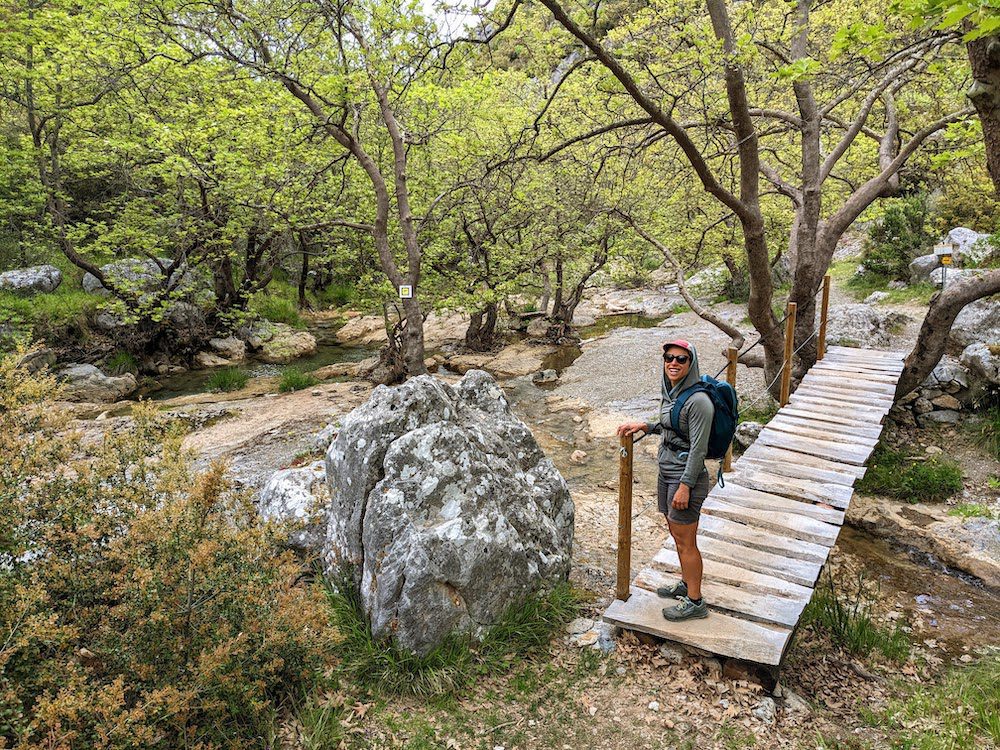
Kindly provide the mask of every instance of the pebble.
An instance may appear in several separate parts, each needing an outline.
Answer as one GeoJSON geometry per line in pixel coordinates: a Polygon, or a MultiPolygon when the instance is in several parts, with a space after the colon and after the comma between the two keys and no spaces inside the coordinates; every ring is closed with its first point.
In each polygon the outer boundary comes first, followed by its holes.
{"type": "Polygon", "coordinates": [[[579,635],[593,629],[595,624],[593,620],[588,618],[575,618],[567,627],[567,632],[571,635],[579,635]]]}
{"type": "Polygon", "coordinates": [[[589,712],[590,716],[594,716],[595,715],[597,711],[597,707],[596,706],[592,706],[589,708],[589,712]]]}
{"type": "Polygon", "coordinates": [[[660,704],[656,701],[652,701],[648,704],[648,708],[650,711],[657,712],[660,710],[660,704]]]}
{"type": "Polygon", "coordinates": [[[570,460],[575,463],[583,463],[586,459],[588,454],[581,450],[574,450],[570,457],[570,460]]]}
{"type": "Polygon", "coordinates": [[[583,647],[592,645],[597,643],[599,636],[597,632],[593,630],[581,634],[576,641],[576,645],[583,647]]]}
{"type": "Polygon", "coordinates": [[[770,725],[774,723],[776,716],[776,705],[773,699],[769,697],[765,697],[753,707],[752,712],[753,716],[765,724],[770,725]]]}
{"type": "Polygon", "coordinates": [[[582,417],[578,415],[574,415],[572,418],[573,422],[578,424],[583,422],[583,418],[582,417]]]}
{"type": "Polygon", "coordinates": [[[968,663],[973,661],[973,657],[968,654],[964,654],[959,657],[960,661],[964,663],[968,663]]]}
{"type": "Polygon", "coordinates": [[[929,446],[925,449],[925,453],[931,455],[935,455],[940,454],[943,452],[941,448],[936,446],[929,446]]]}
{"type": "Polygon", "coordinates": [[[684,650],[672,644],[665,643],[660,645],[658,652],[661,657],[671,664],[679,664],[684,660],[685,654],[684,650]]]}

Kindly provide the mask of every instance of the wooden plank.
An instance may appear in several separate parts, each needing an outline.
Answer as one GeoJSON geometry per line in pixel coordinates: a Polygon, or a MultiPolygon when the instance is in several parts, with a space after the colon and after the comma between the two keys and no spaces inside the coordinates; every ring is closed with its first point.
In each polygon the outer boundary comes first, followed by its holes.
{"type": "MultiPolygon", "coordinates": [[[[812,588],[769,575],[748,570],[740,566],[712,559],[703,559],[704,579],[741,587],[746,590],[769,595],[779,596],[806,604],[812,596],[812,588]]],[[[676,574],[681,572],[679,560],[674,550],[663,548],[657,552],[652,561],[654,569],[676,574]]]]}
{"type": "MultiPolygon", "coordinates": [[[[837,508],[846,509],[854,495],[851,487],[824,482],[818,482],[803,478],[782,476],[771,472],[761,465],[748,462],[733,473],[733,479],[738,485],[796,499],[829,504],[837,508]]],[[[727,484],[731,481],[728,474],[725,478],[727,484]]]]}
{"type": "Polygon", "coordinates": [[[804,500],[792,499],[771,493],[743,486],[736,482],[726,482],[724,487],[718,484],[709,492],[709,497],[714,497],[731,504],[746,508],[778,511],[795,514],[840,526],[844,521],[844,514],[842,510],[821,507],[804,500]]]}
{"type": "Polygon", "coordinates": [[[822,364],[828,368],[857,369],[863,369],[894,374],[901,372],[904,366],[902,362],[869,358],[855,358],[830,355],[832,356],[819,361],[814,364],[822,364]]]}
{"type": "Polygon", "coordinates": [[[766,531],[713,515],[703,514],[700,519],[698,532],[699,538],[710,537],[719,538],[751,548],[823,565],[830,551],[825,546],[787,537],[770,531],[766,531]]]}
{"type": "Polygon", "coordinates": [[[713,611],[707,619],[670,622],[662,617],[663,604],[659,597],[639,587],[633,587],[629,602],[614,601],[603,617],[606,622],[699,648],[721,655],[770,666],[779,664],[792,631],[781,626],[757,623],[713,611]]]}
{"type": "Polygon", "coordinates": [[[779,415],[819,421],[825,424],[840,425],[851,427],[867,427],[873,429],[880,426],[878,422],[874,424],[869,420],[860,420],[844,415],[825,410],[812,409],[805,406],[790,404],[778,411],[779,415]]]}
{"type": "Polygon", "coordinates": [[[815,364],[808,372],[826,374],[848,380],[855,380],[889,384],[897,382],[899,377],[895,372],[887,372],[880,370],[850,369],[840,366],[829,366],[821,364],[815,364]]]}
{"type": "Polygon", "coordinates": [[[890,409],[894,401],[891,396],[878,394],[869,391],[851,390],[835,387],[827,387],[813,383],[802,383],[795,393],[831,400],[840,401],[851,404],[862,403],[868,403],[890,409]]]}
{"type": "Polygon", "coordinates": [[[865,350],[850,352],[832,352],[823,358],[816,361],[831,362],[867,363],[880,365],[886,367],[904,367],[905,354],[878,352],[874,350],[865,350]],[[881,356],[889,353],[893,356],[881,356]]]}
{"type": "Polygon", "coordinates": [[[837,474],[841,479],[840,483],[854,483],[843,481],[847,478],[859,479],[867,472],[865,467],[833,461],[787,449],[755,443],[742,455],[746,458],[777,463],[772,470],[777,473],[778,468],[784,469],[786,465],[799,465],[822,470],[826,472],[837,474]]]}
{"type": "Polygon", "coordinates": [[[775,511],[765,511],[746,508],[726,502],[721,499],[709,497],[702,507],[702,512],[764,529],[774,531],[785,536],[831,547],[835,544],[839,527],[799,515],[775,511]]]}
{"type": "Polygon", "coordinates": [[[839,346],[834,346],[828,347],[828,354],[837,356],[850,357],[862,357],[902,363],[906,355],[905,353],[888,350],[884,350],[839,346]]]}
{"type": "Polygon", "coordinates": [[[873,452],[867,447],[853,447],[838,443],[791,435],[773,430],[764,429],[756,439],[755,444],[766,445],[808,454],[834,461],[861,466],[873,452]]]}
{"type": "MultiPolygon", "coordinates": [[[[739,472],[743,465],[754,467],[773,474],[792,479],[802,479],[839,487],[852,488],[857,477],[816,468],[797,461],[793,463],[789,462],[777,463],[772,459],[761,458],[761,456],[744,454],[734,466],[734,471],[739,472]]],[[[769,448],[762,446],[761,450],[769,450],[769,448]]],[[[807,458],[815,458],[810,456],[803,456],[807,458]]]]}
{"type": "MultiPolygon", "coordinates": [[[[805,605],[798,601],[752,592],[733,586],[712,581],[705,581],[702,585],[702,594],[711,612],[719,611],[751,621],[775,624],[791,628],[796,625],[805,605]]],[[[634,581],[633,585],[655,594],[657,589],[673,584],[677,577],[647,568],[641,571],[634,581]]],[[[674,600],[660,598],[661,607],[669,607],[674,600]]]]}
{"type": "Polygon", "coordinates": [[[841,378],[830,377],[824,373],[819,373],[811,371],[802,378],[800,387],[806,385],[816,385],[827,388],[835,387],[850,391],[862,391],[875,393],[885,396],[893,396],[896,388],[895,384],[866,381],[862,382],[856,381],[847,381],[841,378]]]}
{"type": "MultiPolygon", "coordinates": [[[[729,564],[812,588],[815,584],[821,569],[821,565],[787,557],[782,555],[760,551],[716,538],[706,537],[699,539],[698,546],[703,560],[712,560],[729,564]]],[[[668,537],[663,549],[674,549],[674,541],[668,537]]]]}
{"type": "Polygon", "coordinates": [[[817,410],[835,411],[841,414],[874,424],[880,424],[888,410],[877,407],[866,406],[861,402],[854,406],[841,402],[832,401],[816,397],[793,394],[790,401],[795,408],[806,407],[811,407],[817,410]]]}
{"type": "Polygon", "coordinates": [[[801,416],[797,413],[783,409],[766,424],[773,427],[777,424],[782,424],[823,431],[832,435],[836,434],[850,437],[859,436],[877,441],[883,430],[882,425],[872,425],[868,423],[861,423],[849,425],[822,421],[801,416]]]}
{"type": "Polygon", "coordinates": [[[841,443],[850,446],[866,446],[872,448],[878,443],[878,439],[856,434],[850,434],[825,430],[814,423],[803,424],[797,423],[790,423],[784,420],[775,418],[769,421],[765,429],[774,430],[791,435],[800,435],[804,437],[841,443]]]}

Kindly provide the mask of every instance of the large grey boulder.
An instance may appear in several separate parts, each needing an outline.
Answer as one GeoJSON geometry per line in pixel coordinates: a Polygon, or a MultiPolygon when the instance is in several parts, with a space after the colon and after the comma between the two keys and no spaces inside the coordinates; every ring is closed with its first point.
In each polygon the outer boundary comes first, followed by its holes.
{"type": "Polygon", "coordinates": [[[827,332],[827,339],[830,343],[867,348],[886,348],[890,346],[895,332],[907,322],[907,316],[864,304],[846,304],[830,308],[827,332]]]}
{"type": "Polygon", "coordinates": [[[758,422],[752,421],[739,423],[734,438],[735,442],[741,449],[745,450],[751,446],[756,440],[763,429],[764,425],[758,422]]]}
{"type": "Polygon", "coordinates": [[[954,394],[969,388],[969,374],[967,368],[950,356],[945,355],[935,367],[931,374],[924,380],[923,387],[938,390],[950,394],[954,394]]]}
{"type": "Polygon", "coordinates": [[[317,346],[316,338],[310,333],[306,331],[298,331],[285,324],[273,324],[273,334],[267,341],[263,341],[257,356],[264,362],[280,364],[291,362],[301,357],[310,355],[316,352],[317,346]]]}
{"type": "Polygon", "coordinates": [[[235,336],[231,335],[225,338],[219,337],[211,338],[208,343],[212,351],[221,357],[231,361],[241,361],[245,359],[246,355],[246,343],[235,336]]]}
{"type": "Polygon", "coordinates": [[[0,290],[10,291],[23,296],[29,296],[40,293],[50,293],[56,290],[62,281],[62,273],[57,267],[50,265],[42,265],[8,271],[0,274],[0,290]]]}
{"type": "Polygon", "coordinates": [[[949,339],[955,350],[963,350],[971,344],[979,342],[988,345],[995,345],[1000,344],[1000,294],[995,296],[978,300],[965,306],[956,318],[949,335],[949,339]]]}
{"type": "MultiPolygon", "coordinates": [[[[165,282],[165,276],[159,265],[152,258],[126,258],[103,265],[100,270],[110,283],[124,288],[143,297],[161,288],[165,282]]],[[[174,272],[174,280],[177,284],[177,291],[183,298],[200,305],[211,304],[215,298],[208,275],[201,269],[181,265],[174,272]]],[[[82,286],[86,292],[107,296],[111,293],[94,275],[87,272],[82,279],[82,286]]],[[[171,260],[166,258],[158,258],[163,267],[169,267],[171,260]]]]}
{"type": "Polygon", "coordinates": [[[963,227],[958,227],[951,230],[947,236],[947,241],[956,245],[955,261],[960,264],[977,264],[988,258],[992,251],[992,247],[988,241],[990,235],[979,233],[969,228],[963,227]]]}
{"type": "Polygon", "coordinates": [[[975,377],[993,386],[1000,386],[1000,345],[988,346],[980,341],[968,346],[961,354],[960,361],[969,371],[975,377]]]}
{"type": "Polygon", "coordinates": [[[940,287],[944,284],[950,285],[965,277],[977,275],[983,272],[979,269],[969,268],[956,268],[952,266],[947,268],[941,267],[932,270],[929,275],[929,281],[936,286],[940,287]]]}
{"type": "Polygon", "coordinates": [[[289,545],[305,549],[319,549],[322,545],[326,529],[326,508],[329,495],[326,480],[326,468],[323,459],[302,467],[279,470],[272,475],[261,492],[257,506],[259,515],[266,520],[290,525],[289,545]]]}
{"type": "Polygon", "coordinates": [[[525,595],[568,576],[573,536],[574,507],[563,478],[542,452],[527,426],[513,414],[497,382],[484,371],[470,371],[453,387],[430,376],[418,376],[397,387],[378,386],[368,402],[347,415],[325,458],[331,498],[323,559],[327,570],[357,585],[374,636],[394,639],[401,648],[424,654],[453,631],[479,632],[525,595]]]}
{"type": "Polygon", "coordinates": [[[64,384],[64,397],[70,401],[97,403],[108,403],[121,400],[136,390],[137,384],[136,377],[129,372],[117,377],[106,375],[93,365],[87,364],[69,364],[57,373],[59,378],[64,384]]]}
{"type": "Polygon", "coordinates": [[[927,281],[932,271],[940,267],[940,258],[935,254],[929,254],[916,257],[909,265],[910,275],[912,282],[918,282],[927,281]]]}

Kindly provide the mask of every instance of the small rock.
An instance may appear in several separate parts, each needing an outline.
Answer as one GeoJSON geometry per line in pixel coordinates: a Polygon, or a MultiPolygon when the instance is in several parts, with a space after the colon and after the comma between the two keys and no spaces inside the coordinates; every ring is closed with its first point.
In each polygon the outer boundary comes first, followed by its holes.
{"type": "Polygon", "coordinates": [[[226,359],[234,361],[242,361],[246,356],[246,346],[245,342],[235,336],[231,335],[224,338],[211,338],[209,341],[209,346],[214,353],[226,359]]]}
{"type": "Polygon", "coordinates": [[[660,704],[656,701],[651,701],[648,705],[648,710],[655,712],[659,712],[660,708],[660,704]]]}
{"type": "Polygon", "coordinates": [[[957,424],[961,422],[962,416],[960,412],[951,410],[940,410],[924,414],[919,416],[918,423],[921,427],[925,427],[932,423],[943,424],[957,424]]]}
{"type": "Polygon", "coordinates": [[[914,402],[913,409],[916,414],[921,415],[931,412],[934,408],[931,402],[924,398],[920,397],[914,402]]]}
{"type": "Polygon", "coordinates": [[[197,367],[206,369],[211,368],[229,366],[231,362],[211,352],[205,351],[200,351],[193,357],[193,364],[197,367]]]}
{"type": "Polygon", "coordinates": [[[786,688],[784,691],[784,696],[785,710],[790,713],[797,714],[807,714],[811,713],[811,709],[809,705],[806,701],[791,690],[786,688]]]}
{"type": "Polygon", "coordinates": [[[889,298],[890,296],[888,292],[880,291],[874,291],[863,302],[863,304],[871,305],[879,303],[889,298]]]}
{"type": "Polygon", "coordinates": [[[737,428],[735,435],[735,441],[738,446],[744,449],[749,448],[756,440],[764,426],[758,422],[748,421],[740,424],[737,428]]]}
{"type": "Polygon", "coordinates": [[[603,653],[607,654],[611,653],[617,649],[616,636],[618,635],[619,629],[615,626],[605,622],[602,622],[597,625],[598,639],[594,647],[603,653]]]}
{"type": "Polygon", "coordinates": [[[581,450],[574,450],[570,457],[570,460],[575,463],[580,464],[584,463],[588,455],[587,453],[581,450]]]}
{"type": "Polygon", "coordinates": [[[956,410],[960,410],[962,406],[961,402],[952,395],[946,394],[932,400],[931,403],[935,406],[942,409],[956,410]]]}
{"type": "Polygon", "coordinates": [[[782,698],[785,694],[784,688],[780,683],[776,683],[772,693],[775,698],[782,698]]]}
{"type": "Polygon", "coordinates": [[[685,654],[684,650],[673,644],[669,643],[662,643],[658,650],[659,655],[671,664],[679,664],[684,660],[685,654]]]}
{"type": "Polygon", "coordinates": [[[963,654],[963,655],[959,657],[959,661],[963,662],[964,663],[969,663],[973,661],[973,657],[971,655],[967,654],[963,654]]]}
{"type": "Polygon", "coordinates": [[[584,618],[577,618],[568,624],[566,630],[571,635],[579,635],[593,629],[595,624],[592,619],[584,618]]]}
{"type": "Polygon", "coordinates": [[[925,449],[925,453],[929,455],[936,455],[942,453],[942,449],[936,446],[929,446],[925,449]]]}
{"type": "Polygon", "coordinates": [[[710,676],[714,678],[721,676],[722,670],[722,666],[718,658],[712,657],[707,657],[703,659],[704,666],[706,666],[710,676]]]}
{"type": "Polygon", "coordinates": [[[752,715],[766,725],[770,725],[774,723],[776,716],[776,705],[773,699],[769,697],[765,697],[752,708],[752,715]]]}
{"type": "Polygon", "coordinates": [[[553,369],[548,369],[538,372],[533,375],[532,380],[535,383],[545,383],[554,382],[559,379],[558,373],[553,369]]]}
{"type": "Polygon", "coordinates": [[[617,667],[616,667],[615,671],[616,675],[621,676],[625,676],[627,673],[627,668],[622,665],[617,667]]]}
{"type": "Polygon", "coordinates": [[[578,646],[584,647],[593,645],[597,643],[599,636],[598,632],[595,630],[590,630],[580,635],[575,641],[578,646]]]}
{"type": "Polygon", "coordinates": [[[578,415],[574,415],[572,418],[573,422],[578,424],[583,422],[583,418],[582,417],[578,415]]]}
{"type": "Polygon", "coordinates": [[[888,287],[891,289],[896,290],[906,289],[907,285],[904,281],[897,280],[893,280],[888,283],[888,287]]]}

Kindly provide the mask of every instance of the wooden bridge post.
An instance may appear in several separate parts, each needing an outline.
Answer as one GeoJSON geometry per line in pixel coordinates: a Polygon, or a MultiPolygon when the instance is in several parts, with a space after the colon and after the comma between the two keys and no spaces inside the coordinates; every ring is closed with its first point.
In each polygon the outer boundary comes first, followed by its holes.
{"type": "Polygon", "coordinates": [[[821,311],[820,326],[818,335],[817,350],[817,360],[823,359],[826,348],[826,334],[828,318],[829,300],[830,293],[831,275],[827,273],[824,277],[822,292],[821,311]]]}
{"type": "MultiPolygon", "coordinates": [[[[735,391],[736,383],[738,350],[732,346],[727,349],[727,364],[726,373],[727,381],[735,391]]],[[[729,472],[732,468],[732,444],[730,444],[723,461],[723,472],[729,472]]]]}
{"type": "Polygon", "coordinates": [[[784,363],[781,377],[780,394],[780,407],[784,407],[788,402],[790,394],[790,386],[796,316],[797,303],[789,301],[787,309],[787,316],[785,332],[784,363]]]}
{"type": "Polygon", "coordinates": [[[621,436],[619,491],[619,507],[617,561],[616,599],[626,602],[630,596],[631,570],[630,565],[632,505],[633,465],[633,435],[621,436]]]}

